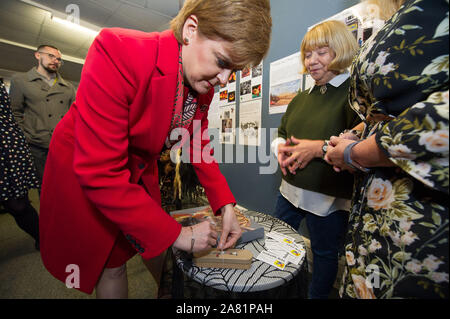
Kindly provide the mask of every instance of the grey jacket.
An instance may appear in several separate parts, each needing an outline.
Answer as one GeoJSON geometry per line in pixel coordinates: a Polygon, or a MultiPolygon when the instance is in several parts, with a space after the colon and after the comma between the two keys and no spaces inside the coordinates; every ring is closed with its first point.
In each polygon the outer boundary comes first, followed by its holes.
{"type": "Polygon", "coordinates": [[[28,142],[44,148],[48,148],[54,128],[66,113],[75,99],[75,90],[72,84],[66,81],[57,73],[57,82],[51,87],[44,81],[42,77],[37,71],[36,66],[26,73],[22,73],[14,75],[11,81],[10,94],[11,106],[15,119],[24,132],[28,142]]]}

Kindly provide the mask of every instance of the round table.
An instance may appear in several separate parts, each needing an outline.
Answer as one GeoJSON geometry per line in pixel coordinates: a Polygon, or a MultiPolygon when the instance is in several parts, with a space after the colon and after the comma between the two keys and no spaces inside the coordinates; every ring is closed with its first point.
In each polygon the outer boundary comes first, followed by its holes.
{"type": "MultiPolygon", "coordinates": [[[[266,250],[265,245],[266,234],[265,237],[235,246],[238,248],[243,248],[252,252],[253,256],[251,267],[247,270],[235,269],[213,268],[205,268],[197,267],[192,261],[192,255],[178,249],[172,248],[176,266],[174,265],[174,284],[183,284],[184,280],[180,280],[179,274],[176,280],[177,267],[187,277],[204,287],[211,287],[217,290],[227,293],[234,293],[250,295],[257,292],[271,291],[273,292],[280,287],[285,287],[299,277],[299,273],[307,270],[306,256],[298,265],[290,263],[282,270],[256,259],[256,257],[262,250],[266,250]]],[[[287,235],[294,238],[295,242],[305,246],[304,242],[298,232],[284,222],[269,215],[253,211],[246,211],[245,213],[250,219],[264,227],[265,234],[272,231],[287,235]]],[[[172,290],[180,292],[173,297],[183,297],[184,293],[181,292],[183,287],[179,287],[172,290]]],[[[304,277],[300,286],[305,286],[304,277]]],[[[306,287],[301,287],[303,291],[306,291],[306,287]]],[[[221,298],[225,295],[219,294],[221,298]]]]}

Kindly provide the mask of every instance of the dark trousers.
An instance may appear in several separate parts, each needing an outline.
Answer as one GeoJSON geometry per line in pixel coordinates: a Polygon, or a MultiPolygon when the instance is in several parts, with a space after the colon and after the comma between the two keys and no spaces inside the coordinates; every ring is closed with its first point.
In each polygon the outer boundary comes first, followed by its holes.
{"type": "Polygon", "coordinates": [[[48,153],[48,148],[42,148],[42,147],[30,144],[30,149],[31,153],[33,156],[35,166],[38,180],[39,180],[39,193],[40,193],[43,177],[45,165],[48,153]]]}
{"type": "Polygon", "coordinates": [[[17,199],[11,199],[6,201],[2,203],[6,211],[11,214],[14,218],[18,226],[36,240],[37,248],[39,244],[39,218],[37,212],[31,204],[27,196],[21,198],[17,199]]]}
{"type": "Polygon", "coordinates": [[[328,298],[337,275],[338,267],[338,257],[343,245],[344,238],[347,227],[349,213],[346,211],[336,211],[325,217],[319,216],[301,209],[294,206],[279,193],[274,216],[284,221],[297,230],[305,217],[310,236],[311,248],[313,255],[313,266],[312,279],[309,288],[308,297],[312,299],[324,299],[328,298]]]}

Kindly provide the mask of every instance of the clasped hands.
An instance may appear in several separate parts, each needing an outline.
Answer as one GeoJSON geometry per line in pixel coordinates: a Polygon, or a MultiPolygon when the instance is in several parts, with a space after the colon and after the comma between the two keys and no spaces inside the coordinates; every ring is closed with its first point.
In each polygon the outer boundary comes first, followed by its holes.
{"type": "MultiPolygon", "coordinates": [[[[186,227],[182,227],[181,231],[177,239],[174,243],[173,246],[181,250],[192,252],[202,251],[211,248],[217,244],[218,234],[215,230],[213,224],[208,220],[207,220],[195,225],[186,227]]],[[[234,246],[238,239],[241,237],[242,231],[236,217],[233,206],[232,204],[227,204],[221,208],[222,222],[222,230],[219,242],[217,246],[218,249],[224,250],[234,246]]]]}
{"type": "Polygon", "coordinates": [[[333,168],[336,172],[340,172],[346,170],[352,173],[356,171],[344,163],[344,151],[347,146],[352,143],[360,139],[354,134],[349,132],[347,133],[342,133],[338,136],[340,137],[332,136],[331,135],[328,145],[327,151],[325,155],[324,160],[329,164],[333,166],[333,168]]]}
{"type": "MultiPolygon", "coordinates": [[[[292,136],[293,137],[287,139],[286,143],[278,145],[278,161],[283,175],[287,175],[287,170],[294,175],[296,174],[296,170],[305,168],[314,157],[322,157],[322,149],[323,141],[319,140],[298,139],[292,136]]],[[[344,150],[349,144],[360,139],[355,134],[348,132],[349,133],[340,134],[339,137],[335,136],[330,137],[326,154],[324,159],[328,164],[332,165],[334,170],[338,172],[345,170],[352,172],[354,172],[354,170],[344,163],[344,150]]]]}
{"type": "Polygon", "coordinates": [[[282,171],[283,175],[287,175],[287,169],[291,174],[295,175],[297,169],[302,169],[306,167],[311,160],[315,157],[321,157],[321,147],[323,143],[322,141],[318,140],[298,139],[292,136],[287,139],[285,143],[278,146],[278,162],[282,171]]]}

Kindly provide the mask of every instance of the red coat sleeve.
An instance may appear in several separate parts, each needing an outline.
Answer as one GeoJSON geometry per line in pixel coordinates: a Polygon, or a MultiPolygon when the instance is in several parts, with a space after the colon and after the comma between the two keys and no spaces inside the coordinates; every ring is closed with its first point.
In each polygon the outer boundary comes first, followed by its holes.
{"type": "Polygon", "coordinates": [[[171,218],[145,190],[142,186],[130,182],[130,171],[127,165],[129,157],[128,151],[129,109],[133,106],[133,102],[139,82],[137,74],[134,70],[138,70],[139,53],[145,54],[147,59],[156,59],[157,49],[157,40],[153,49],[142,52],[142,46],[149,47],[149,40],[142,41],[105,29],[99,35],[91,46],[84,66],[75,104],[78,111],[75,127],[74,171],[85,194],[95,207],[110,220],[118,226],[124,234],[138,242],[139,253],[145,258],[157,256],[174,242],[180,233],[181,225],[171,218]],[[135,52],[136,56],[130,56],[130,52],[135,52]]]}

